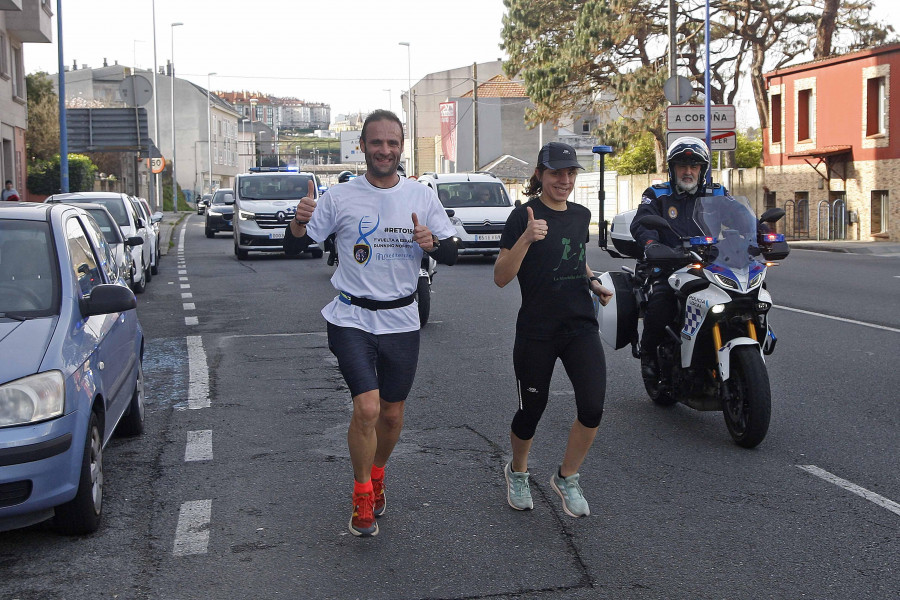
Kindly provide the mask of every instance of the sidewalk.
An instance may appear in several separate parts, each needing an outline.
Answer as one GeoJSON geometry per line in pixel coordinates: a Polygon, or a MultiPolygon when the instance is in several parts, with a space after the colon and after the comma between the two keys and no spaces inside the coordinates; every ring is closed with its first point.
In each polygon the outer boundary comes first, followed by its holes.
{"type": "Polygon", "coordinates": [[[887,257],[900,257],[900,243],[892,242],[877,242],[842,240],[817,241],[813,240],[797,240],[788,242],[792,249],[812,250],[860,254],[887,257]]]}
{"type": "Polygon", "coordinates": [[[159,241],[160,255],[164,256],[168,253],[171,241],[175,230],[180,223],[191,214],[195,214],[195,211],[179,211],[178,213],[168,212],[164,212],[163,218],[160,222],[160,237],[159,241]]]}

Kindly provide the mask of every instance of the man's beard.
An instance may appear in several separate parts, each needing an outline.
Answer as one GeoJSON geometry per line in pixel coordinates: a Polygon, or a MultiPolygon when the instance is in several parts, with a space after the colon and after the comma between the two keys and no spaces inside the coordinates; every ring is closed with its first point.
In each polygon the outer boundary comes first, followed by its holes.
{"type": "Polygon", "coordinates": [[[693,182],[689,187],[683,183],[683,180],[679,180],[676,185],[677,189],[682,192],[689,193],[687,194],[692,194],[697,191],[699,181],[695,178],[693,182]]]}
{"type": "Polygon", "coordinates": [[[375,166],[374,157],[367,154],[365,154],[367,170],[377,177],[386,177],[396,173],[399,162],[399,156],[394,160],[390,166],[384,169],[380,169],[375,166]]]}

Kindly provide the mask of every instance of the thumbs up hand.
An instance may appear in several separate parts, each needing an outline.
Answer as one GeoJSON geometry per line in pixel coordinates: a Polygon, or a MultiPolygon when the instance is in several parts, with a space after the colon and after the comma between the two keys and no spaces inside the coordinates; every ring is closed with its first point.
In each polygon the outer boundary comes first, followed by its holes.
{"type": "Polygon", "coordinates": [[[295,219],[300,225],[309,222],[316,207],[315,196],[316,191],[314,182],[311,178],[308,182],[308,189],[307,196],[301,199],[296,208],[295,219]]]}
{"type": "Polygon", "coordinates": [[[522,235],[528,243],[533,243],[545,239],[548,231],[548,225],[545,219],[535,219],[533,211],[531,207],[526,207],[528,217],[528,221],[526,229],[522,235]]]}
{"type": "Polygon", "coordinates": [[[416,213],[412,213],[413,233],[413,241],[418,244],[423,251],[427,252],[431,252],[435,246],[434,242],[435,238],[430,229],[425,225],[420,224],[416,213]]]}

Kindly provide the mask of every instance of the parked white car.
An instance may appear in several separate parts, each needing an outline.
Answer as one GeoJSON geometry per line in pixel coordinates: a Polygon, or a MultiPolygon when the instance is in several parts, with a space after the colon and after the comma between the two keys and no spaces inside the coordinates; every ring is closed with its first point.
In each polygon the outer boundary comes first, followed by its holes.
{"type": "Polygon", "coordinates": [[[132,259],[130,285],[135,293],[142,293],[152,277],[151,268],[152,263],[151,254],[152,250],[149,242],[148,225],[140,214],[131,197],[125,194],[116,192],[76,192],[52,195],[45,200],[46,203],[65,203],[70,204],[91,203],[100,204],[106,207],[119,226],[125,239],[137,236],[143,240],[142,244],[131,247],[132,259]]]}
{"type": "Polygon", "coordinates": [[[474,254],[491,255],[499,254],[500,240],[507,219],[514,208],[504,184],[494,175],[490,173],[474,172],[446,174],[425,173],[418,179],[419,183],[426,185],[434,189],[457,231],[459,254],[474,254]]]}

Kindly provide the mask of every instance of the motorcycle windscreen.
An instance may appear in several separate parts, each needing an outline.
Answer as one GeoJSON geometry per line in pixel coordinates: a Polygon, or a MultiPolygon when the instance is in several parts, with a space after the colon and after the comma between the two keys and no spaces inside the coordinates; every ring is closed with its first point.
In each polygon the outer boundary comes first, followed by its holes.
{"type": "Polygon", "coordinates": [[[714,263],[732,269],[742,269],[748,266],[752,259],[749,250],[750,246],[756,244],[757,234],[757,220],[746,198],[741,196],[707,196],[697,199],[694,208],[693,219],[701,229],[704,235],[713,238],[716,250],[714,263]]]}
{"type": "Polygon", "coordinates": [[[607,272],[600,275],[600,281],[603,286],[613,291],[614,295],[606,306],[599,306],[598,317],[601,339],[608,345],[617,350],[637,340],[638,305],[633,290],[632,277],[629,273],[621,272],[607,272]]]}

